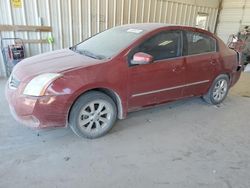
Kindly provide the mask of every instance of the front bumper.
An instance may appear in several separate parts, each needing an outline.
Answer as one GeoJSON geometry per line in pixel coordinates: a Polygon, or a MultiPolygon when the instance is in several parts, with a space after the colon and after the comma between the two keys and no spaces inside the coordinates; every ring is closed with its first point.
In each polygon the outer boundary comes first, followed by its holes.
{"type": "Polygon", "coordinates": [[[70,107],[69,100],[69,95],[48,96],[38,97],[26,96],[19,93],[18,89],[13,89],[9,88],[7,82],[5,90],[6,99],[7,99],[12,116],[20,123],[33,128],[41,128],[56,127],[60,127],[67,126],[68,118],[68,112],[70,107]]]}

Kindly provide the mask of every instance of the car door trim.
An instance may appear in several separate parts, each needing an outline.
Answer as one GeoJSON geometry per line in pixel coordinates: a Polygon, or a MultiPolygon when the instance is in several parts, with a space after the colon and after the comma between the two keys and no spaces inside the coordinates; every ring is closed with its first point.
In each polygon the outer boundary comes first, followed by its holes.
{"type": "Polygon", "coordinates": [[[155,93],[167,91],[181,88],[195,85],[203,84],[209,82],[209,80],[205,80],[203,81],[195,82],[187,84],[177,86],[173,87],[165,88],[163,89],[150,91],[136,94],[132,95],[132,97],[136,97],[146,95],[153,94],[155,93]]]}

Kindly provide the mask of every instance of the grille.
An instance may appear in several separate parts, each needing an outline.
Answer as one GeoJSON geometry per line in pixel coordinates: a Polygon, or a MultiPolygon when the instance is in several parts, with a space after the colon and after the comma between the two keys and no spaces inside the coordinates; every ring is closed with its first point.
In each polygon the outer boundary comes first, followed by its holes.
{"type": "Polygon", "coordinates": [[[9,79],[9,87],[12,89],[17,89],[20,83],[20,81],[13,75],[11,75],[9,79]]]}

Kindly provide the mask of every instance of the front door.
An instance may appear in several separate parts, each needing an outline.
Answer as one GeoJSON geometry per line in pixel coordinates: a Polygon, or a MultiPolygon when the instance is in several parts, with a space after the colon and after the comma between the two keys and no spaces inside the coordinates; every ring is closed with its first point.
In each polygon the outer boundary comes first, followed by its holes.
{"type": "MultiPolygon", "coordinates": [[[[131,58],[137,52],[143,52],[152,55],[154,59],[153,63],[142,65],[134,65],[129,67],[129,110],[139,109],[143,107],[147,106],[177,99],[183,97],[183,86],[185,83],[185,68],[184,59],[182,56],[182,31],[165,31],[159,33],[148,39],[131,52],[131,58]]],[[[128,61],[132,60],[130,57],[128,61]]]]}

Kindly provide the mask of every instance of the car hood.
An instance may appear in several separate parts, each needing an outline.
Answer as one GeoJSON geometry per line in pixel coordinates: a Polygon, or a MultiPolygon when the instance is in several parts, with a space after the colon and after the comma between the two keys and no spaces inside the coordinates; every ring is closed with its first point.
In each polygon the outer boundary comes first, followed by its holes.
{"type": "Polygon", "coordinates": [[[16,65],[13,71],[13,74],[21,81],[34,76],[44,73],[62,73],[69,70],[73,69],[86,67],[105,62],[102,60],[94,59],[74,52],[74,51],[68,49],[64,49],[62,50],[57,50],[52,52],[48,52],[43,54],[34,56],[23,60],[16,65]]]}

